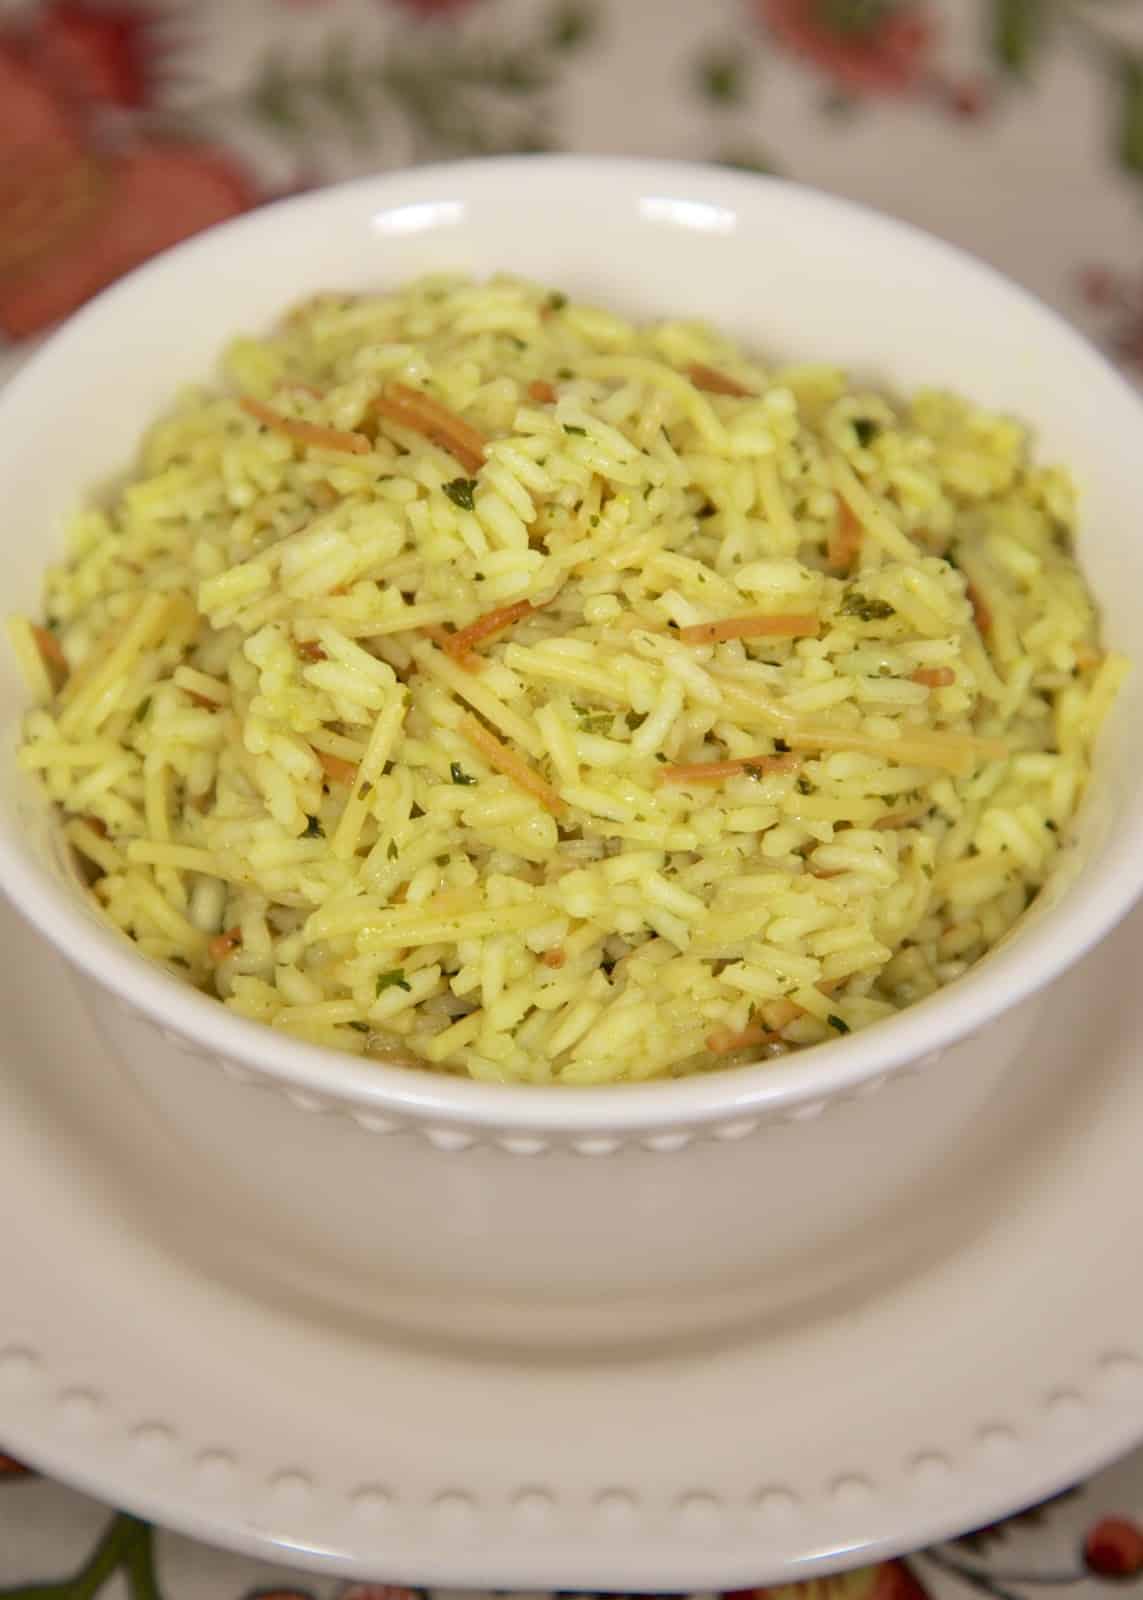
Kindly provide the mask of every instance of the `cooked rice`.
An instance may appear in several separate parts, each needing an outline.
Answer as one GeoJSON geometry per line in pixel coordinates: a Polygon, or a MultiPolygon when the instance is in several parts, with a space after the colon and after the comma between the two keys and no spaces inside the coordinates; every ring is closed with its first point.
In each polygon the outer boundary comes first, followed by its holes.
{"type": "Polygon", "coordinates": [[[43,780],[100,906],[143,951],[244,1015],[321,1045],[495,1081],[594,1083],[673,1076],[788,1052],[876,1022],[958,977],[1013,927],[1052,869],[1087,779],[1092,740],[1126,668],[1100,649],[1096,610],[1072,555],[1074,493],[1066,472],[1033,464],[1020,425],[940,392],[897,403],[821,367],[768,370],[719,334],[684,321],[641,327],[522,282],[434,278],[382,297],[322,296],[297,309],[272,336],[231,345],[224,387],[189,392],[146,436],[136,477],[113,501],[76,517],[66,560],[47,575],[46,635],[17,618],[10,633],[35,698],[20,759],[43,780]]]}

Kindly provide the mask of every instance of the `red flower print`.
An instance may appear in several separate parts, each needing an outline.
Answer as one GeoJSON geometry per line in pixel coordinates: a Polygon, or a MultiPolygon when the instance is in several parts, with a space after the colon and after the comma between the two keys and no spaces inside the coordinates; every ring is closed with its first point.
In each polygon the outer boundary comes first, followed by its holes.
{"type": "Polygon", "coordinates": [[[880,1564],[871,1600],[931,1600],[928,1591],[916,1576],[911,1567],[900,1559],[880,1564]]]}
{"type": "Polygon", "coordinates": [[[30,1475],[30,1469],[14,1458],[0,1452],[0,1479],[11,1477],[21,1477],[30,1475]]]}
{"type": "Polygon", "coordinates": [[[1084,1561],[1089,1571],[1102,1578],[1134,1578],[1143,1573],[1143,1532],[1132,1522],[1123,1518],[1109,1517],[1098,1522],[1086,1535],[1083,1546],[1084,1561]]]}
{"type": "Polygon", "coordinates": [[[237,214],[252,201],[243,178],[225,157],[207,148],[153,143],[104,162],[82,162],[56,174],[56,188],[67,193],[73,209],[57,217],[55,235],[39,236],[26,261],[0,276],[0,329],[15,338],[30,335],[58,320],[115,279],[154,254],[208,226],[237,214]]]}
{"type": "Polygon", "coordinates": [[[845,1573],[777,1588],[761,1588],[727,1592],[722,1600],[930,1600],[928,1592],[902,1560],[882,1562],[874,1567],[861,1568],[845,1573]]]}
{"type": "Polygon", "coordinates": [[[34,25],[0,34],[0,216],[0,333],[19,338],[39,332],[141,261],[195,232],[244,210],[255,198],[241,172],[224,153],[205,145],[133,134],[130,112],[145,92],[141,36],[130,31],[139,16],[60,0],[36,15],[34,25]],[[103,112],[117,106],[127,118],[110,147],[104,139],[103,112]]]}
{"type": "Polygon", "coordinates": [[[67,108],[57,101],[49,84],[17,49],[0,44],[0,214],[5,220],[0,235],[0,285],[11,271],[20,269],[56,238],[61,237],[89,209],[88,172],[78,127],[67,108]]]}
{"type": "Polygon", "coordinates": [[[75,145],[77,130],[67,108],[59,102],[42,73],[33,66],[18,43],[7,44],[0,38],[0,147],[3,153],[0,158],[6,166],[15,164],[17,152],[22,148],[75,145]]]}
{"type": "Polygon", "coordinates": [[[1103,265],[1094,264],[1082,269],[1078,277],[1078,285],[1082,297],[1089,306],[1098,309],[1113,307],[1118,303],[1121,293],[1121,288],[1118,276],[1109,268],[1103,265]]]}
{"type": "Polygon", "coordinates": [[[374,1583],[352,1583],[341,1589],[337,1596],[337,1600],[424,1600],[425,1591],[418,1589],[374,1583]]]}
{"type": "Polygon", "coordinates": [[[441,16],[464,11],[477,2],[477,0],[390,0],[394,3],[409,11],[424,17],[441,16]]]}
{"type": "Polygon", "coordinates": [[[936,29],[932,14],[923,0],[755,0],[762,19],[784,47],[809,59],[844,92],[855,94],[902,94],[918,88],[925,79],[936,29]]]}
{"type": "Polygon", "coordinates": [[[1105,265],[1093,263],[1085,266],[1077,274],[1076,285],[1081,298],[1092,311],[1103,313],[1109,324],[1104,337],[1109,352],[1126,367],[1143,373],[1143,280],[1105,265]]]}
{"type": "Polygon", "coordinates": [[[138,108],[148,101],[151,50],[148,37],[151,19],[139,6],[98,7],[82,0],[54,0],[37,15],[36,43],[38,55],[63,92],[71,91],[90,101],[138,108]]]}
{"type": "Polygon", "coordinates": [[[967,79],[959,81],[953,81],[943,85],[944,97],[949,108],[956,116],[966,120],[975,120],[985,115],[991,108],[992,94],[990,86],[982,79],[967,79]]]}
{"type": "Polygon", "coordinates": [[[248,1593],[244,1600],[314,1600],[313,1595],[306,1591],[282,1589],[260,1589],[248,1593]]]}

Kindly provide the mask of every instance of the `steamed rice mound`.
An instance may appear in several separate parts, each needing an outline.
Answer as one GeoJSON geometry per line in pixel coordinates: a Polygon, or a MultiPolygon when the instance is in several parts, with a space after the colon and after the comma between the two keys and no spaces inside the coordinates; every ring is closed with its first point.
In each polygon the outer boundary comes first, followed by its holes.
{"type": "Polygon", "coordinates": [[[1100,649],[1094,605],[1073,556],[1074,492],[1064,471],[1033,464],[1020,426],[942,392],[894,402],[824,368],[767,369],[717,333],[684,321],[641,327],[526,283],[435,278],[377,297],[326,294],[298,308],[271,336],[234,343],[221,385],[186,393],[146,437],[135,476],[110,502],[76,517],[66,560],[47,576],[44,628],[18,620],[11,636],[36,692],[20,759],[42,779],[102,911],[143,951],[244,1016],[321,1045],[481,1079],[584,1084],[680,1075],[804,1048],[877,1022],[958,977],[1011,929],[1052,870],[1088,775],[1091,742],[1124,670],[1100,649]]]}

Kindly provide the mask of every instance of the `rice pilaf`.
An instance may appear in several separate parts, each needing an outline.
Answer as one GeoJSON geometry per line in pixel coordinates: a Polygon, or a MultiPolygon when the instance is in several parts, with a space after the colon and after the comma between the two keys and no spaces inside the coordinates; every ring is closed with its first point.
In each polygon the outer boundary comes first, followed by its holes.
{"type": "Polygon", "coordinates": [[[1126,669],[1100,646],[1096,610],[1072,552],[1076,497],[1066,471],[1033,464],[1022,427],[943,392],[895,402],[821,366],[766,370],[724,336],[682,320],[642,327],[525,282],[434,277],[382,296],[323,295],[296,309],[272,335],[231,345],[224,386],[187,392],[145,438],[136,476],[109,503],[76,516],[66,560],[47,575],[44,627],[16,618],[10,636],[35,694],[19,759],[42,780],[103,912],[146,953],[244,1015],[321,1045],[491,1081],[584,1084],[680,1075],[796,1050],[874,1023],[958,977],[1011,929],[1052,870],[1087,779],[1093,739],[1126,669]]]}

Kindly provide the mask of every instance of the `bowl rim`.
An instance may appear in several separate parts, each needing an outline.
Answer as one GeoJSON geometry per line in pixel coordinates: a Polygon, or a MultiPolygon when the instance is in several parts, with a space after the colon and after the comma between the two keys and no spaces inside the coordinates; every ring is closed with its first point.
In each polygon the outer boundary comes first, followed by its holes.
{"type": "MultiPolygon", "coordinates": [[[[1051,982],[1113,929],[1143,891],[1143,805],[1123,820],[1095,870],[1085,870],[1041,920],[933,995],[876,1025],[787,1057],[679,1079],[592,1086],[497,1084],[370,1061],[300,1041],[237,1015],[147,960],[111,925],[101,925],[41,864],[0,836],[0,886],[21,914],[78,969],[132,1010],[224,1062],[238,1063],[269,1084],[357,1108],[446,1126],[557,1134],[644,1131],[699,1126],[822,1103],[858,1091],[910,1065],[927,1064],[1051,982]]],[[[893,236],[903,249],[935,258],[1023,307],[1077,364],[1098,372],[1134,417],[1143,445],[1143,400],[1103,354],[1056,310],[970,252],[866,205],[790,180],[691,162],[612,156],[526,155],[434,164],[356,179],[281,200],[196,234],[114,282],[56,330],[0,393],[0,438],[16,429],[23,401],[69,353],[71,344],[130,305],[138,284],[169,277],[176,287],[188,267],[281,225],[285,212],[302,228],[353,200],[384,207],[413,188],[427,191],[444,184],[469,201],[489,182],[592,179],[631,196],[651,185],[681,187],[702,202],[749,206],[763,193],[780,193],[786,202],[829,214],[841,227],[893,236]]]]}

